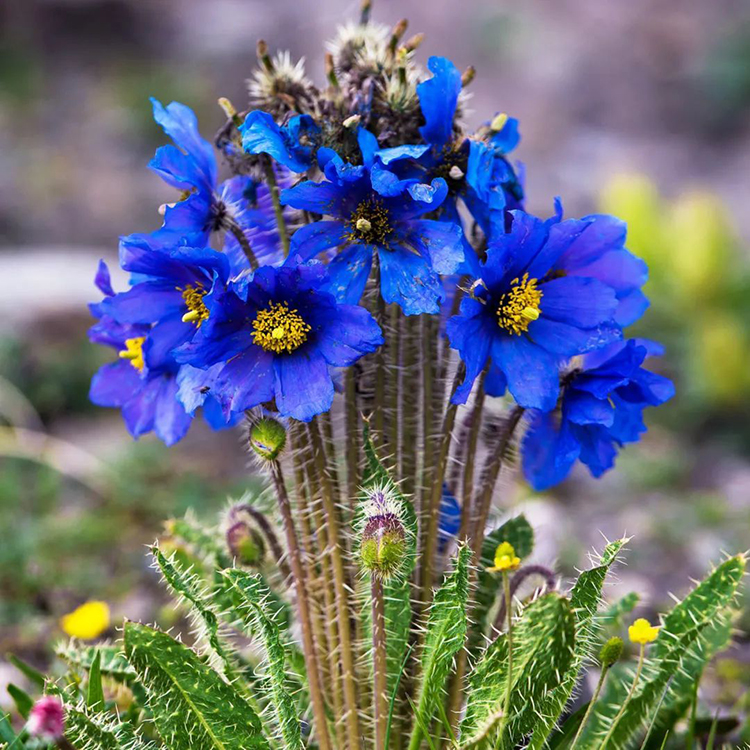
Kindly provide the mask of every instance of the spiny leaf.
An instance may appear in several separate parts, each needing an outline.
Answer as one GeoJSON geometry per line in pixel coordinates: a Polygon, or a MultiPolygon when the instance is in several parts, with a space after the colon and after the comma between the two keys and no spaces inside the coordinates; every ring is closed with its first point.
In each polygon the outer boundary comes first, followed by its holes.
{"type": "Polygon", "coordinates": [[[210,750],[244,750],[269,749],[269,743],[261,734],[260,720],[251,707],[234,687],[224,682],[215,671],[199,660],[193,651],[163,632],[128,621],[125,626],[125,648],[127,657],[147,691],[149,704],[156,727],[164,741],[171,750],[210,750]]]}
{"type": "Polygon", "coordinates": [[[62,641],[55,646],[55,654],[73,667],[88,671],[91,667],[95,657],[99,653],[101,674],[121,682],[130,683],[135,675],[135,672],[126,659],[121,646],[106,643],[95,645],[86,645],[76,641],[62,641]]]}
{"type": "Polygon", "coordinates": [[[418,750],[422,737],[421,725],[428,726],[436,714],[436,703],[443,698],[444,688],[455,654],[463,647],[467,630],[466,611],[468,596],[468,581],[471,550],[466,546],[460,546],[452,572],[447,575],[443,584],[435,595],[429,614],[421,660],[421,678],[417,695],[415,722],[408,750],[418,750]]]}
{"type": "Polygon", "coordinates": [[[595,617],[601,601],[603,587],[607,574],[628,540],[621,539],[607,545],[597,565],[580,574],[571,593],[571,601],[576,623],[576,641],[573,657],[561,683],[548,697],[544,704],[539,707],[538,716],[529,745],[529,750],[536,750],[544,746],[570,698],[577,682],[579,673],[595,647],[598,624],[595,617]]]}
{"type": "Polygon", "coordinates": [[[170,519],[165,526],[170,534],[186,543],[194,555],[215,567],[224,568],[231,566],[231,560],[224,545],[220,543],[216,535],[212,533],[189,512],[184,518],[170,519]]]}
{"type": "Polygon", "coordinates": [[[65,705],[65,737],[79,750],[152,750],[156,747],[151,743],[147,743],[139,737],[129,723],[119,721],[109,714],[98,712],[92,713],[83,704],[75,706],[65,705]]]}
{"type": "Polygon", "coordinates": [[[508,645],[507,634],[503,634],[487,647],[469,679],[469,694],[465,717],[461,725],[462,744],[468,747],[480,746],[487,743],[493,748],[499,739],[512,747],[530,732],[538,713],[552,690],[558,687],[573,658],[575,637],[574,619],[569,600],[554,592],[541,597],[528,605],[513,631],[513,664],[510,707],[507,717],[503,715],[508,679],[508,645]]]}
{"type": "MultiPolygon", "coordinates": [[[[719,566],[664,618],[658,637],[650,647],[649,658],[635,693],[625,712],[617,721],[607,750],[627,747],[642,726],[652,718],[655,707],[668,685],[671,693],[673,676],[680,671],[695,649],[705,649],[707,636],[733,603],[746,566],[745,557],[737,556],[728,559],[719,566]]],[[[601,736],[608,731],[620,707],[606,698],[602,702],[602,709],[594,715],[582,739],[581,748],[594,747],[601,741],[601,736]]],[[[627,690],[631,677],[626,682],[611,680],[607,696],[627,690]]]]}
{"type": "Polygon", "coordinates": [[[622,626],[624,616],[632,612],[637,605],[640,599],[639,595],[635,592],[630,592],[606,608],[599,618],[599,622],[602,627],[618,629],[622,626]]]}
{"type": "Polygon", "coordinates": [[[298,750],[302,746],[300,723],[287,674],[287,655],[285,646],[282,642],[279,628],[267,606],[268,590],[260,577],[241,570],[223,570],[223,577],[230,594],[233,595],[235,608],[244,616],[248,634],[259,633],[264,643],[267,661],[267,675],[265,680],[270,699],[269,704],[274,713],[279,732],[285,747],[291,750],[298,750]]]}

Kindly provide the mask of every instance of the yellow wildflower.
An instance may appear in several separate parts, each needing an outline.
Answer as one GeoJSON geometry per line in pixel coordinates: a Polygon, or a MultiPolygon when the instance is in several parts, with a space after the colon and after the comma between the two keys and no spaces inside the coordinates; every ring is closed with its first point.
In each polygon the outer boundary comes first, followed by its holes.
{"type": "Polygon", "coordinates": [[[628,632],[631,642],[643,645],[647,644],[653,641],[657,638],[659,630],[659,626],[653,626],[644,618],[639,618],[629,627],[628,632]]]}
{"type": "Polygon", "coordinates": [[[494,566],[487,569],[490,572],[500,572],[516,570],[519,566],[521,561],[519,557],[516,556],[514,548],[508,541],[503,541],[496,549],[494,560],[494,566]]]}
{"type": "Polygon", "coordinates": [[[95,639],[108,629],[110,622],[110,610],[107,603],[99,601],[89,601],[79,607],[72,612],[62,617],[60,623],[62,629],[68,636],[88,640],[95,639]]]}

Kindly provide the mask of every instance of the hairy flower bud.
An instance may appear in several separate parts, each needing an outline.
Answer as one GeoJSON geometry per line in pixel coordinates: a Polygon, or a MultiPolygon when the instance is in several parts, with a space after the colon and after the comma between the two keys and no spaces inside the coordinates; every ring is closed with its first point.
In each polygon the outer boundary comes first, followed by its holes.
{"type": "Polygon", "coordinates": [[[52,743],[62,738],[64,729],[64,722],[63,705],[58,697],[47,695],[39,699],[31,709],[26,727],[28,734],[47,743],[52,743]]]}
{"type": "Polygon", "coordinates": [[[282,424],[275,419],[264,417],[252,423],[249,434],[249,444],[253,451],[262,459],[272,461],[278,457],[286,445],[286,431],[282,424]]]}
{"type": "Polygon", "coordinates": [[[604,644],[600,651],[599,658],[603,669],[607,669],[616,663],[620,658],[622,654],[624,645],[623,640],[619,637],[612,637],[604,644]]]}
{"type": "Polygon", "coordinates": [[[360,556],[363,567],[369,572],[382,578],[388,578],[397,573],[405,558],[407,549],[406,531],[398,513],[398,503],[387,489],[376,489],[368,492],[368,500],[365,510],[365,521],[361,536],[360,556]]]}
{"type": "Polygon", "coordinates": [[[261,534],[243,521],[238,521],[229,528],[226,533],[226,540],[230,553],[240,564],[248,566],[259,566],[262,562],[265,555],[265,543],[261,534]]]}

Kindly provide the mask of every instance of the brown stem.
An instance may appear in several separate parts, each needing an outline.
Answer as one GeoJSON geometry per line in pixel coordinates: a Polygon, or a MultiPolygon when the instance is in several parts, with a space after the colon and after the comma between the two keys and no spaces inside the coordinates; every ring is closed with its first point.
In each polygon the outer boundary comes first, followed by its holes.
{"type": "Polygon", "coordinates": [[[303,646],[310,696],[315,722],[315,728],[320,746],[323,750],[331,750],[332,746],[327,724],[326,713],[320,679],[320,671],[314,643],[310,609],[301,549],[294,524],[291,507],[280,464],[275,460],[270,462],[270,468],[284,527],[295,588],[299,620],[302,634],[303,646]]]}
{"type": "Polygon", "coordinates": [[[309,434],[322,494],[324,512],[329,534],[328,543],[333,571],[333,579],[341,653],[341,663],[344,686],[344,698],[348,745],[351,750],[360,747],[359,712],[357,700],[357,684],[351,636],[351,615],[344,562],[343,558],[338,513],[326,468],[325,449],[317,420],[314,419],[308,426],[309,434]]]}
{"type": "Polygon", "coordinates": [[[253,251],[250,243],[239,224],[232,218],[227,218],[224,222],[227,230],[236,238],[246,257],[252,270],[257,270],[259,264],[253,251]]]}
{"type": "Polygon", "coordinates": [[[347,489],[349,509],[353,517],[359,486],[359,419],[356,396],[356,372],[354,367],[348,367],[345,374],[345,413],[346,435],[346,447],[347,489]]]}
{"type": "Polygon", "coordinates": [[[386,750],[385,743],[385,738],[388,716],[386,631],[385,626],[384,595],[382,580],[374,574],[371,579],[372,619],[373,673],[374,677],[373,684],[375,727],[375,744],[376,750],[386,750]]]}
{"type": "Polygon", "coordinates": [[[283,213],[283,208],[280,201],[280,191],[277,182],[271,157],[267,157],[263,159],[265,175],[272,201],[280,240],[285,256],[289,255],[290,241],[288,231],[283,213]]]}

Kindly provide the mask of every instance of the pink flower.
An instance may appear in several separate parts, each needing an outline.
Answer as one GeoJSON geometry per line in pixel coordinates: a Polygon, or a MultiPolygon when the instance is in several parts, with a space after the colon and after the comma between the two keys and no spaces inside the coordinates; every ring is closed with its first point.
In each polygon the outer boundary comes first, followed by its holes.
{"type": "Polygon", "coordinates": [[[63,718],[63,706],[59,699],[53,696],[44,696],[32,707],[26,728],[31,736],[40,738],[48,743],[62,738],[64,729],[63,718]]]}

